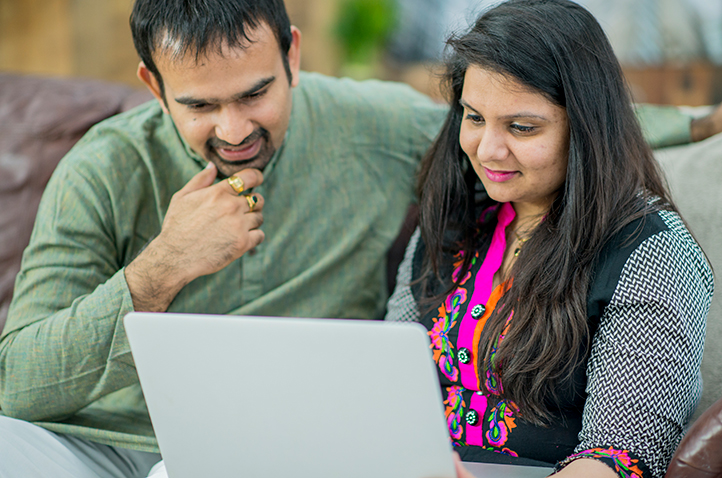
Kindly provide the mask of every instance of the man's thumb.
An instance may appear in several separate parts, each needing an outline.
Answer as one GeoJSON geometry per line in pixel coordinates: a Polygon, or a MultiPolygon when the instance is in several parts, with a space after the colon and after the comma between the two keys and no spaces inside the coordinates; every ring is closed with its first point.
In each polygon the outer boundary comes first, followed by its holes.
{"type": "Polygon", "coordinates": [[[215,165],[209,162],[205,168],[194,176],[179,192],[185,193],[186,194],[212,185],[217,175],[217,170],[215,165]]]}

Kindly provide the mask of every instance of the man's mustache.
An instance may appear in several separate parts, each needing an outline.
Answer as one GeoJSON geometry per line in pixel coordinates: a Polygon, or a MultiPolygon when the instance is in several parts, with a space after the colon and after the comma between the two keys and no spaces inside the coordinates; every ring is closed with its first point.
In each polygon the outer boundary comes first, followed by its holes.
{"type": "Polygon", "coordinates": [[[216,137],[210,138],[207,142],[208,146],[216,149],[223,148],[227,148],[242,147],[253,143],[259,139],[268,136],[268,131],[263,128],[257,128],[248,136],[241,142],[237,144],[232,144],[224,141],[216,137]]]}

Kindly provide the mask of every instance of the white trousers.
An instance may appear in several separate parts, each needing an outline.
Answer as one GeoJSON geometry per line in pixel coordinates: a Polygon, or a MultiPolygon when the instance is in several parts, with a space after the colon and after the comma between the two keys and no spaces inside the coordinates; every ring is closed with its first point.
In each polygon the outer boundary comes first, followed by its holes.
{"type": "Polygon", "coordinates": [[[151,469],[149,473],[147,478],[168,478],[168,477],[164,461],[160,461],[151,469]]]}
{"type": "Polygon", "coordinates": [[[104,445],[67,435],[58,434],[27,422],[0,415],[0,478],[145,478],[153,465],[159,462],[161,458],[159,454],[142,452],[104,445]]]}

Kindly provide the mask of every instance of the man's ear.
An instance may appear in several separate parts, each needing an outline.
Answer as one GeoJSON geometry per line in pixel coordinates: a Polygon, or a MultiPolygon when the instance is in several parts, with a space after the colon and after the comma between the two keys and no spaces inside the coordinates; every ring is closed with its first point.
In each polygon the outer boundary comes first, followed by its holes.
{"type": "Polygon", "coordinates": [[[301,46],[301,31],[296,27],[291,25],[292,41],[288,53],[288,60],[289,66],[292,76],[291,86],[294,87],[298,85],[300,68],[301,52],[300,50],[301,46]]]}
{"type": "Polygon", "coordinates": [[[164,112],[169,115],[169,112],[159,82],[155,75],[147,68],[145,64],[141,61],[138,66],[137,73],[138,78],[144,83],[159,103],[164,112]]]}

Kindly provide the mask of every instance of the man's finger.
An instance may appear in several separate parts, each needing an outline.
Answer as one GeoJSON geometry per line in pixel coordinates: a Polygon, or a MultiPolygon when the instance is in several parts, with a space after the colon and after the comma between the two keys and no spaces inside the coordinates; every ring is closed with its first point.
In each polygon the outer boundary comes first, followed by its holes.
{"type": "Polygon", "coordinates": [[[265,235],[263,231],[259,229],[256,229],[249,231],[248,235],[250,243],[254,246],[250,249],[259,245],[264,241],[265,237],[265,235]]]}
{"type": "Polygon", "coordinates": [[[245,219],[249,230],[252,230],[260,228],[264,222],[262,213],[258,212],[253,212],[245,215],[245,219]]]}
{"type": "Polygon", "coordinates": [[[214,164],[209,162],[207,166],[193,177],[185,186],[178,191],[179,195],[184,195],[189,193],[212,185],[217,175],[217,170],[214,164]]]}
{"type": "Polygon", "coordinates": [[[262,211],[264,203],[263,197],[257,193],[252,194],[248,194],[244,196],[248,203],[248,212],[258,212],[262,211]]]}
{"type": "Polygon", "coordinates": [[[241,193],[259,185],[263,182],[263,175],[258,169],[245,169],[224,180],[219,182],[218,187],[221,187],[225,190],[234,195],[239,195],[241,193]]]}

